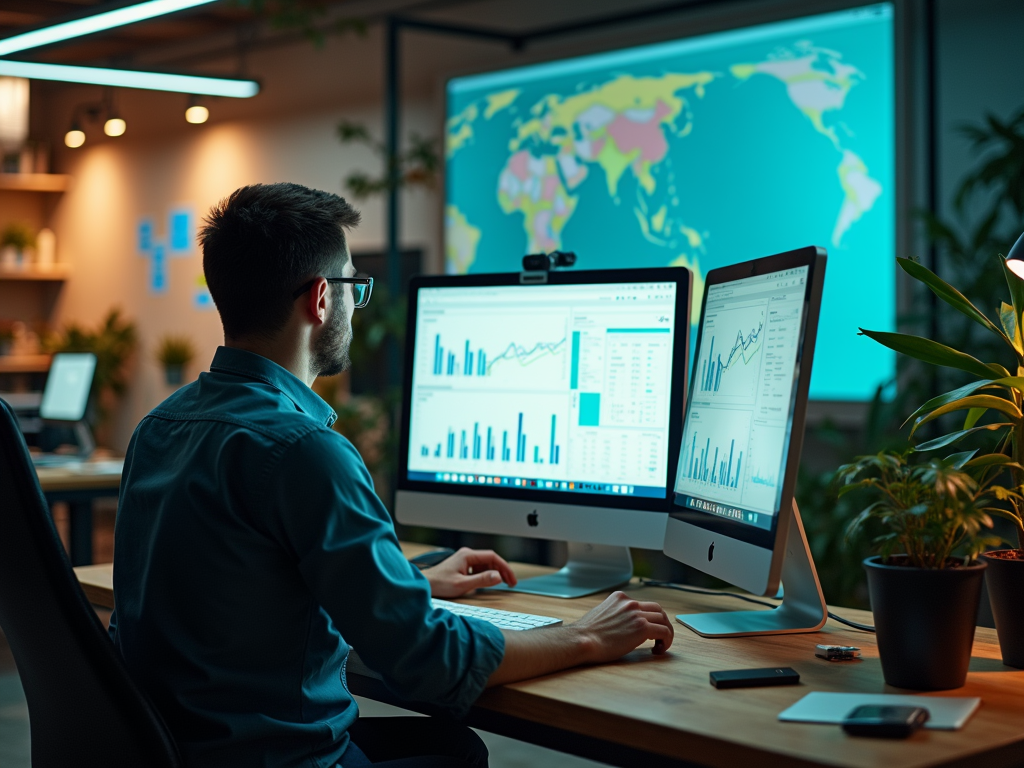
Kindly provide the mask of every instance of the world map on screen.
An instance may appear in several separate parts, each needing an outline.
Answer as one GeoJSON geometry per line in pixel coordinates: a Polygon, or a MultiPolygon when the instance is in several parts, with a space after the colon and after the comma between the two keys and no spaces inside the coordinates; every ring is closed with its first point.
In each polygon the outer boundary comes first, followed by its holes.
{"type": "Polygon", "coordinates": [[[857,326],[891,330],[895,314],[895,226],[892,8],[887,4],[449,81],[446,138],[446,260],[449,273],[516,271],[525,253],[575,250],[581,269],[684,265],[695,272],[693,323],[698,322],[704,277],[709,269],[813,244],[826,247],[830,255],[810,395],[820,399],[866,399],[894,373],[893,354],[857,334],[857,326]]]}

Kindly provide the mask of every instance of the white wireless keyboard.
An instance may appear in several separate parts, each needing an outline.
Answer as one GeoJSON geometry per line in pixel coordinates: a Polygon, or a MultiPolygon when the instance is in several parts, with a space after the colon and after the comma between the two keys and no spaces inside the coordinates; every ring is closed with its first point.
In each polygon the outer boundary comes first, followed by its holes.
{"type": "Polygon", "coordinates": [[[501,629],[516,630],[524,630],[542,627],[556,626],[563,623],[561,619],[476,606],[437,599],[432,599],[433,607],[448,610],[458,615],[466,616],[481,619],[489,622],[501,629]]]}

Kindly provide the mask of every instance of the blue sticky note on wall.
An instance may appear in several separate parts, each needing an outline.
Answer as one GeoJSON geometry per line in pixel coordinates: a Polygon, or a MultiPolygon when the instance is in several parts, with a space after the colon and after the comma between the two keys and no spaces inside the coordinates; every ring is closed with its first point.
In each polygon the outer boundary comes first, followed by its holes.
{"type": "Polygon", "coordinates": [[[148,254],[153,245],[153,236],[154,228],[153,221],[149,219],[141,219],[138,224],[137,237],[137,246],[140,253],[144,254],[148,254]]]}
{"type": "Polygon", "coordinates": [[[163,244],[154,244],[151,257],[151,280],[150,284],[151,292],[157,294],[162,294],[166,292],[168,283],[167,274],[167,267],[165,251],[163,244]]]}
{"type": "Polygon", "coordinates": [[[191,211],[184,209],[179,209],[171,212],[169,222],[169,239],[170,250],[176,254],[191,252],[193,244],[193,217],[191,211]]]}

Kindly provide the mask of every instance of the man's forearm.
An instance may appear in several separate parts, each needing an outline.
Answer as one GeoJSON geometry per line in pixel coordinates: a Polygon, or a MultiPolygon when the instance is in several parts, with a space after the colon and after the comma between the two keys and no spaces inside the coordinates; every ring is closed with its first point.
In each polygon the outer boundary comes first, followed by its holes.
{"type": "Polygon", "coordinates": [[[585,629],[573,626],[522,631],[503,630],[505,641],[505,651],[502,663],[488,680],[488,687],[540,676],[589,662],[594,643],[585,629]]]}

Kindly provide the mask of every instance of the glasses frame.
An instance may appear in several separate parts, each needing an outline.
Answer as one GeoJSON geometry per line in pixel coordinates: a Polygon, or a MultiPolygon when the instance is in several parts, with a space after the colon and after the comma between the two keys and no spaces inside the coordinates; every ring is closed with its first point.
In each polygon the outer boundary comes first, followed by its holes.
{"type": "MultiPolygon", "coordinates": [[[[354,308],[358,309],[366,307],[372,294],[372,289],[374,281],[372,277],[326,277],[325,280],[329,283],[336,283],[367,286],[366,294],[361,302],[356,302],[354,308]]],[[[313,278],[293,292],[293,300],[297,298],[312,288],[318,278],[313,278]]]]}

